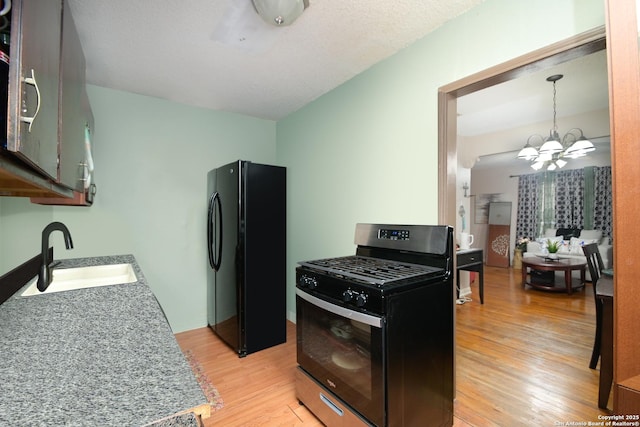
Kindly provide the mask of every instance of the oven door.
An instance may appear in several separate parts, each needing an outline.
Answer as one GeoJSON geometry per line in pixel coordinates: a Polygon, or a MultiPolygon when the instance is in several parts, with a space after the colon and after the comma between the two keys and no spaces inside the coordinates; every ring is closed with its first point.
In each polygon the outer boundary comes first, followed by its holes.
{"type": "Polygon", "coordinates": [[[384,363],[383,359],[384,337],[384,319],[347,308],[314,296],[296,287],[297,337],[297,362],[304,370],[349,406],[370,422],[379,426],[384,426],[385,406],[384,363]]]}

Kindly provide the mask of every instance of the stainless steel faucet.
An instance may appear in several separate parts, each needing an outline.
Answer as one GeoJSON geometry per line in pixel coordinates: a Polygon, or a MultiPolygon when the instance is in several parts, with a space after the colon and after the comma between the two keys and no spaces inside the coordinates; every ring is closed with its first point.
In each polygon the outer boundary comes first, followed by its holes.
{"type": "Polygon", "coordinates": [[[51,274],[53,267],[51,264],[54,259],[49,259],[49,236],[53,231],[58,230],[62,232],[64,236],[66,249],[73,249],[73,244],[69,229],[61,222],[52,222],[43,229],[42,236],[42,248],[41,255],[42,259],[39,276],[37,283],[37,287],[40,292],[44,292],[51,282],[52,278],[52,274],[51,274]]]}

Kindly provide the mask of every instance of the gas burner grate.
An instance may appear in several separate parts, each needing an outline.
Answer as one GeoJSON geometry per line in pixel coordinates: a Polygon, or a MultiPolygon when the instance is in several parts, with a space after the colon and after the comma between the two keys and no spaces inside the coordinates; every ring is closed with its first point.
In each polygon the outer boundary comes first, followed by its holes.
{"type": "Polygon", "coordinates": [[[413,264],[368,257],[356,256],[350,256],[346,257],[342,257],[303,262],[300,262],[300,265],[343,276],[366,281],[368,283],[379,285],[383,285],[410,278],[421,276],[441,270],[440,268],[423,265],[413,264]]]}

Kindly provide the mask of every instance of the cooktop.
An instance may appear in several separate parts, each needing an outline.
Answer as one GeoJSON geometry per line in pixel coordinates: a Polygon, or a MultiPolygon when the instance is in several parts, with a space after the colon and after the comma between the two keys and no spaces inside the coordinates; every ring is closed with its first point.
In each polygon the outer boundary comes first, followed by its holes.
{"type": "Polygon", "coordinates": [[[424,265],[413,264],[377,258],[358,256],[348,256],[344,257],[330,258],[320,260],[300,262],[299,265],[333,274],[334,274],[361,280],[378,285],[382,285],[398,281],[430,274],[442,270],[441,268],[424,265]]]}

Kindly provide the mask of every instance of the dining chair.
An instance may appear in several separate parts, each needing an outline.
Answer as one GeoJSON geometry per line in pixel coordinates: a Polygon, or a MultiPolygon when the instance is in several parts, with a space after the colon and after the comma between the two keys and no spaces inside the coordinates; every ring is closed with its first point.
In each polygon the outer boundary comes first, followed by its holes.
{"type": "Polygon", "coordinates": [[[583,252],[586,257],[594,294],[595,307],[596,311],[596,329],[594,343],[589,367],[592,369],[596,368],[600,354],[602,331],[602,303],[597,297],[597,282],[602,277],[603,265],[603,261],[598,249],[597,243],[583,245],[582,248],[583,252]]]}

